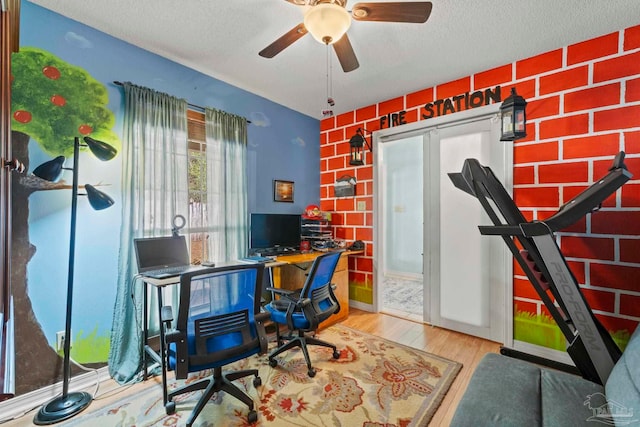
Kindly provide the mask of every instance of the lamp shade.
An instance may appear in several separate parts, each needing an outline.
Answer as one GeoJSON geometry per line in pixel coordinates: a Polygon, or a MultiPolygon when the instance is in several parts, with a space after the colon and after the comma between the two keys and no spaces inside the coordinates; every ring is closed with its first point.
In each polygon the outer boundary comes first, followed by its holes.
{"type": "Polygon", "coordinates": [[[40,165],[34,169],[32,173],[36,176],[44,180],[51,182],[57,182],[61,177],[65,160],[65,156],[59,156],[55,158],[40,165]]]}
{"type": "Polygon", "coordinates": [[[115,203],[113,199],[105,193],[98,190],[93,186],[89,184],[85,184],[85,188],[89,202],[94,210],[102,210],[110,207],[115,203]]]}
{"type": "Polygon", "coordinates": [[[103,161],[108,161],[115,157],[117,153],[116,149],[110,145],[104,142],[96,140],[87,136],[83,138],[83,139],[93,154],[99,159],[103,161]]]}
{"type": "Polygon", "coordinates": [[[332,44],[338,41],[346,32],[349,28],[351,23],[351,17],[345,8],[334,3],[321,3],[310,8],[306,13],[304,17],[304,24],[306,28],[318,42],[325,44],[332,44]]]}

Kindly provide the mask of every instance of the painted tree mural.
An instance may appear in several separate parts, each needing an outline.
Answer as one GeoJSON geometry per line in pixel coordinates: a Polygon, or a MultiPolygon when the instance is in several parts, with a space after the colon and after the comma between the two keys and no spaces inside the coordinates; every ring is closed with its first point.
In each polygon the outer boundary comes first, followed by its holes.
{"type": "MultiPolygon", "coordinates": [[[[53,157],[61,155],[71,157],[74,137],[88,136],[105,142],[120,151],[121,142],[112,130],[115,120],[113,113],[107,109],[108,96],[106,88],[83,69],[69,64],[46,51],[34,48],[22,47],[12,58],[12,148],[14,156],[22,161],[29,171],[29,141],[36,143],[48,154],[53,157]]],[[[62,359],[49,344],[34,313],[28,293],[27,274],[27,265],[37,250],[29,240],[29,196],[36,191],[40,191],[71,188],[63,181],[51,183],[29,174],[13,180],[12,195],[12,224],[13,228],[12,253],[12,286],[15,309],[15,336],[29,337],[29,340],[16,340],[16,358],[17,394],[21,394],[62,380],[62,359]]],[[[65,256],[61,262],[66,264],[67,260],[65,256]]]]}

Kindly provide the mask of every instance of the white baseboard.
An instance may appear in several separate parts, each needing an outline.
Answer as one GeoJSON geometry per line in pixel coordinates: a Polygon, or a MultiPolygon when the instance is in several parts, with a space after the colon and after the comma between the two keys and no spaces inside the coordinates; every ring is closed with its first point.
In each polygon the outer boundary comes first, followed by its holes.
{"type": "MultiPolygon", "coordinates": [[[[21,416],[39,407],[57,396],[62,394],[62,382],[60,382],[12,398],[0,403],[0,423],[6,420],[10,420],[21,416]]],[[[110,379],[107,365],[93,372],[84,373],[71,378],[69,385],[69,391],[88,391],[92,393],[98,383],[110,379]]]]}
{"type": "Polygon", "coordinates": [[[374,307],[373,305],[360,302],[352,300],[349,300],[349,307],[351,307],[365,311],[371,312],[375,312],[374,307]]]}

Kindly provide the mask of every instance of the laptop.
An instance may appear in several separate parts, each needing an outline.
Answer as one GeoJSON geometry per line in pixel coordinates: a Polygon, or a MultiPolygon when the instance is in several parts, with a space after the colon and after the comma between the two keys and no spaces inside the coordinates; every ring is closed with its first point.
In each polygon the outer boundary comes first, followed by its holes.
{"type": "Polygon", "coordinates": [[[161,279],[177,276],[183,273],[196,270],[203,269],[203,266],[190,265],[190,259],[185,236],[172,236],[168,237],[134,238],[134,245],[139,273],[145,277],[161,279]]]}

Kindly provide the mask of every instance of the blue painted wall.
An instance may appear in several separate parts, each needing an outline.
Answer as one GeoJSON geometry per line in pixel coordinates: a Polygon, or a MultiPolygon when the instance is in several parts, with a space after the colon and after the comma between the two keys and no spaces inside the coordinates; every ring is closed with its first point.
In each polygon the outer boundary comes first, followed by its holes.
{"type": "MultiPolygon", "coordinates": [[[[117,117],[113,132],[122,138],[122,90],[112,81],[128,81],[182,98],[195,105],[212,107],[247,117],[253,122],[249,127],[249,209],[253,212],[301,213],[307,204],[319,204],[319,121],[146,51],[26,1],[22,2],[20,43],[22,47],[34,47],[45,50],[70,64],[83,68],[107,88],[109,97],[108,107],[117,117]],[[295,181],[295,203],[277,203],[273,201],[272,179],[295,181]]],[[[120,155],[110,162],[102,163],[84,153],[80,160],[79,183],[105,183],[101,189],[116,199],[116,207],[103,211],[92,211],[84,199],[79,200],[73,323],[74,336],[77,331],[88,333],[97,329],[99,335],[104,336],[110,333],[116,289],[118,246],[121,218],[121,195],[120,176],[122,159],[120,155]]],[[[28,266],[29,295],[35,313],[49,342],[53,342],[56,331],[64,330],[64,324],[70,208],[70,193],[66,191],[38,191],[30,197],[29,234],[36,251],[28,266]]],[[[32,139],[29,143],[30,169],[51,158],[32,139]]],[[[65,176],[69,183],[72,176],[65,176]]]]}

